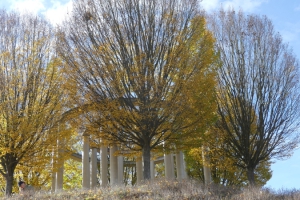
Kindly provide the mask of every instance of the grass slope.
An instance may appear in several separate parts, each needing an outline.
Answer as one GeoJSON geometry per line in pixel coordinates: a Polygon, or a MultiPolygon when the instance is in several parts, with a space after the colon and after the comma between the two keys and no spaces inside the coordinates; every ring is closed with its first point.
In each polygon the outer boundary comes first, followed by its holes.
{"type": "Polygon", "coordinates": [[[160,200],[227,200],[261,200],[265,199],[270,200],[282,199],[287,200],[300,200],[300,190],[283,190],[275,192],[269,189],[247,188],[242,190],[218,186],[212,186],[204,187],[203,185],[193,181],[187,181],[179,182],[175,181],[155,180],[157,181],[147,182],[137,186],[116,187],[97,188],[93,190],[76,190],[60,192],[61,193],[50,194],[49,192],[41,191],[34,194],[20,195],[15,195],[9,198],[3,198],[1,199],[18,200],[63,200],[67,199],[76,200],[131,200],[135,199],[160,200]]]}

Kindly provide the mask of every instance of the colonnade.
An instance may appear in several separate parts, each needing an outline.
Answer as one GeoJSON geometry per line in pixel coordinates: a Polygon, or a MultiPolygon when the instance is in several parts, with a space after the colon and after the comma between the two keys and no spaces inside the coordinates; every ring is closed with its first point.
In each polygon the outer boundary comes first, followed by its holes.
{"type": "MultiPolygon", "coordinates": [[[[120,155],[115,156],[115,153],[118,149],[117,145],[113,145],[109,146],[102,146],[100,149],[100,176],[101,178],[100,185],[104,187],[110,184],[111,186],[118,185],[122,185],[124,180],[124,157],[120,155]],[[108,179],[108,165],[110,169],[109,172],[110,178],[110,183],[108,179]],[[109,150],[110,158],[108,164],[108,148],[109,150]]],[[[97,186],[97,166],[98,162],[97,155],[98,149],[94,147],[90,147],[90,140],[89,135],[83,135],[82,167],[82,188],[87,189],[93,188],[97,186]]],[[[155,175],[155,164],[162,162],[164,162],[165,168],[165,178],[168,180],[175,180],[176,177],[178,181],[188,178],[185,168],[184,155],[182,151],[180,151],[175,154],[165,154],[163,159],[151,160],[150,163],[150,171],[151,179],[154,179],[155,175]],[[175,176],[175,166],[176,168],[176,176],[175,176]]],[[[61,163],[61,166],[56,173],[52,175],[52,191],[58,191],[63,189],[63,163],[61,163]]],[[[137,156],[135,166],[136,164],[136,173],[137,179],[136,183],[139,184],[143,181],[143,158],[137,156]]]]}

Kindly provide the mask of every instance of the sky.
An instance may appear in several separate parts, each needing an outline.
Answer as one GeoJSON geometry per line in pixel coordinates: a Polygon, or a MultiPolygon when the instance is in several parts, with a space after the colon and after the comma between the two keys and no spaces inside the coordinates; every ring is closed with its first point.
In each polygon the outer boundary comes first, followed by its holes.
{"type": "MultiPolygon", "coordinates": [[[[252,13],[260,15],[265,15],[272,20],[276,30],[282,35],[284,42],[288,43],[293,50],[296,56],[300,61],[300,0],[203,0],[200,5],[208,12],[212,12],[221,6],[225,8],[233,8],[236,10],[242,10],[247,13],[252,13]]],[[[9,10],[17,10],[23,12],[31,12],[35,14],[43,15],[51,21],[55,25],[61,23],[64,18],[68,16],[68,13],[72,12],[72,0],[0,0],[0,7],[9,10]]],[[[292,188],[300,189],[300,149],[299,147],[290,158],[283,161],[276,161],[271,167],[273,173],[272,178],[268,181],[266,186],[276,190],[281,189],[294,189],[292,188]]]]}

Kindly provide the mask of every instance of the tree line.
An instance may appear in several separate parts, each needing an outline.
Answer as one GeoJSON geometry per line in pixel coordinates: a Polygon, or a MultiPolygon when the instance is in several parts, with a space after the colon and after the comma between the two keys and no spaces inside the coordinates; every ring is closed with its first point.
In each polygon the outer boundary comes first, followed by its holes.
{"type": "Polygon", "coordinates": [[[11,195],[18,172],[37,179],[41,185],[49,184],[50,176],[43,171],[52,171],[56,165],[52,158],[58,154],[57,141],[64,144],[65,149],[71,152],[79,133],[87,132],[96,142],[100,139],[107,144],[119,144],[123,150],[129,150],[139,153],[143,156],[145,179],[150,179],[150,152],[166,152],[185,151],[189,176],[204,180],[204,169],[210,168],[213,183],[227,185],[264,185],[271,176],[270,166],[271,159],[288,157],[299,143],[297,131],[299,121],[298,62],[293,52],[274,28],[271,21],[267,17],[221,9],[210,15],[201,10],[197,0],[170,1],[166,0],[79,0],[74,2],[72,14],[60,27],[54,27],[42,17],[2,10],[0,14],[0,157],[0,172],[6,183],[5,190],[6,195],[11,195]]]}

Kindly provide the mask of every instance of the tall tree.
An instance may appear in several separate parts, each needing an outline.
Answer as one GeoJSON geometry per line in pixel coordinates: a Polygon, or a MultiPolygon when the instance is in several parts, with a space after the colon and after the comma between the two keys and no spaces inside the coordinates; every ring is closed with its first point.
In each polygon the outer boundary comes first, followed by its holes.
{"type": "Polygon", "coordinates": [[[12,12],[0,11],[0,174],[6,179],[6,195],[11,195],[14,176],[14,172],[18,164],[23,161],[30,162],[30,159],[34,158],[34,162],[38,162],[38,156],[45,156],[52,148],[46,148],[56,143],[56,139],[59,135],[58,131],[54,125],[61,115],[63,98],[62,93],[60,90],[61,78],[58,67],[60,63],[55,56],[53,49],[54,35],[49,24],[41,18],[28,15],[22,15],[12,12]]]}
{"type": "MultiPolygon", "coordinates": [[[[205,29],[205,19],[199,15],[197,0],[182,0],[178,1],[158,0],[79,0],[74,3],[74,12],[70,20],[65,23],[61,31],[59,49],[61,55],[66,64],[65,70],[69,80],[78,90],[75,94],[82,93],[80,100],[94,103],[97,111],[101,117],[97,122],[109,139],[121,142],[128,147],[137,147],[142,150],[144,161],[144,179],[150,179],[150,150],[177,136],[187,128],[197,124],[200,120],[201,110],[193,110],[189,98],[192,88],[195,95],[204,92],[203,96],[214,87],[208,84],[196,85],[198,80],[209,83],[214,83],[213,68],[214,56],[212,34],[205,29]]],[[[207,97],[207,101],[212,99],[207,97]]]]}
{"type": "Polygon", "coordinates": [[[279,33],[275,31],[271,21],[266,16],[246,15],[243,12],[227,11],[222,10],[209,17],[209,26],[214,33],[216,40],[216,47],[220,54],[222,65],[219,69],[218,74],[218,112],[221,118],[221,126],[226,132],[226,142],[231,148],[238,160],[237,164],[241,167],[247,170],[248,179],[251,185],[255,185],[254,172],[259,163],[268,159],[279,158],[283,158],[290,155],[298,143],[298,134],[294,131],[298,127],[299,115],[299,106],[298,63],[291,49],[283,42],[279,33]]]}

